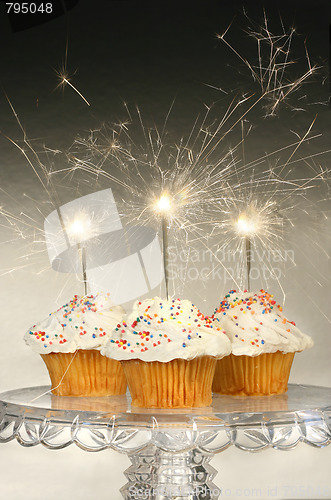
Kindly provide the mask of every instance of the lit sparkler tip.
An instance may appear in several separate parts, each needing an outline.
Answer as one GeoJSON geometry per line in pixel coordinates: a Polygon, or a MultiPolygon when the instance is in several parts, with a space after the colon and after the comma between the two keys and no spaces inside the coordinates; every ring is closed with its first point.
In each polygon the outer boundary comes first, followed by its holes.
{"type": "Polygon", "coordinates": [[[84,228],[84,225],[82,221],[78,219],[76,219],[68,229],[69,232],[77,235],[83,232],[84,228]]]}
{"type": "Polygon", "coordinates": [[[157,199],[154,205],[155,210],[159,213],[162,214],[170,213],[172,211],[173,207],[172,201],[168,194],[162,194],[159,199],[157,199]]]}
{"type": "Polygon", "coordinates": [[[78,217],[74,219],[74,221],[67,227],[67,231],[69,235],[80,240],[83,237],[90,232],[90,226],[91,222],[88,218],[84,219],[82,217],[78,217]]]}
{"type": "Polygon", "coordinates": [[[251,236],[255,235],[258,231],[259,221],[258,222],[258,217],[253,213],[249,214],[245,213],[243,213],[235,220],[234,224],[236,232],[240,235],[245,236],[251,236]]]}

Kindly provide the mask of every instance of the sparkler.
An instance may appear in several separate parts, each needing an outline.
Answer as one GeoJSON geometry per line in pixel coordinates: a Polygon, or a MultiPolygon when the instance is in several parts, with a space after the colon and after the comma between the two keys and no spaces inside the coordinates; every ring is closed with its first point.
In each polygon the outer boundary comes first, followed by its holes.
{"type": "Polygon", "coordinates": [[[251,290],[250,285],[251,261],[251,236],[256,230],[256,225],[254,220],[246,215],[242,213],[235,223],[238,234],[244,236],[245,244],[246,261],[247,275],[247,290],[251,290]]]}
{"type": "Polygon", "coordinates": [[[82,171],[108,180],[115,190],[116,184],[119,188],[117,199],[122,199],[122,207],[120,211],[130,224],[137,223],[161,229],[161,237],[163,249],[163,260],[166,294],[169,298],[169,281],[176,275],[176,293],[179,293],[179,287],[186,284],[184,272],[179,275],[175,270],[170,277],[169,255],[169,240],[172,245],[171,256],[178,255],[183,250],[188,256],[195,243],[202,243],[208,252],[205,241],[212,207],[216,210],[216,192],[224,183],[221,177],[210,182],[209,165],[205,161],[200,164],[197,155],[201,155],[205,140],[210,140],[206,130],[198,131],[199,138],[193,133],[192,140],[197,144],[198,140],[202,139],[201,149],[194,153],[188,141],[181,140],[179,144],[167,144],[157,130],[148,129],[143,125],[139,114],[140,121],[146,143],[143,148],[134,146],[138,142],[129,136],[129,124],[119,125],[108,131],[94,131],[87,140],[79,138],[75,145],[75,151],[70,153],[71,173],[82,171]],[[116,148],[112,147],[115,139],[116,148]]]}
{"type": "Polygon", "coordinates": [[[88,285],[87,274],[86,261],[87,251],[85,246],[81,243],[87,236],[91,222],[88,218],[81,218],[76,218],[73,222],[67,229],[68,234],[74,237],[77,241],[76,246],[77,244],[78,255],[79,253],[82,269],[82,273],[84,289],[84,295],[87,296],[88,292],[88,285]]]}
{"type": "MultiPolygon", "coordinates": [[[[279,274],[279,269],[275,269],[273,262],[285,262],[287,258],[295,259],[284,250],[285,235],[296,226],[296,219],[304,210],[305,216],[305,230],[312,226],[313,218],[307,213],[314,209],[308,193],[311,189],[316,195],[316,187],[320,189],[327,186],[328,169],[321,168],[315,171],[315,175],[304,178],[293,178],[288,171],[288,178],[280,178],[273,169],[266,171],[264,176],[258,175],[253,172],[248,180],[239,178],[237,183],[229,188],[228,196],[220,206],[218,218],[216,224],[217,228],[215,235],[222,238],[221,248],[231,250],[235,256],[238,252],[243,259],[243,268],[246,269],[247,278],[242,280],[250,291],[251,282],[252,260],[256,258],[259,265],[257,277],[264,276],[263,287],[267,284],[264,269],[268,270],[268,275],[277,282],[284,294],[279,274]]],[[[279,164],[276,170],[282,171],[283,167],[279,164]]]]}
{"type": "Polygon", "coordinates": [[[162,194],[160,198],[156,201],[155,206],[155,211],[161,215],[162,227],[162,238],[163,258],[165,279],[166,297],[169,301],[169,281],[168,246],[169,248],[168,239],[168,218],[171,213],[173,207],[172,206],[170,198],[168,194],[162,194]]]}

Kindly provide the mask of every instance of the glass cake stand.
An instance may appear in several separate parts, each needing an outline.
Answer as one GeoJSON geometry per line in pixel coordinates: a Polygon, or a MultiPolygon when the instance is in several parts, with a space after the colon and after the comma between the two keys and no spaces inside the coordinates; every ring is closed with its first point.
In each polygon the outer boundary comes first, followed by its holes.
{"type": "Polygon", "coordinates": [[[157,409],[140,409],[131,407],[129,395],[95,398],[58,397],[51,394],[48,386],[32,387],[10,391],[0,394],[0,443],[5,443],[15,439],[23,446],[29,447],[41,444],[50,449],[60,449],[74,443],[85,451],[100,451],[110,448],[128,455],[133,464],[124,472],[128,482],[120,491],[125,499],[151,498],[161,500],[177,498],[190,500],[219,498],[220,490],[212,481],[217,472],[209,463],[214,454],[220,452],[233,445],[242,450],[256,452],[270,447],[281,450],[291,450],[302,442],[315,447],[324,447],[331,443],[331,388],[300,385],[289,385],[288,393],[280,395],[257,397],[237,397],[214,395],[212,406],[207,408],[163,410],[157,409]]]}

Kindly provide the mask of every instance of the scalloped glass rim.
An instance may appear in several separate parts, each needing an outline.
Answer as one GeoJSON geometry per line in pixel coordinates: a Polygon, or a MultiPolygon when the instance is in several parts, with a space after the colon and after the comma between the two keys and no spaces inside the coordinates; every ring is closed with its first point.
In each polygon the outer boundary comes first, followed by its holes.
{"type": "Polygon", "coordinates": [[[282,395],[262,397],[247,397],[215,396],[211,407],[205,408],[172,410],[142,409],[131,409],[129,395],[100,398],[73,398],[53,396],[50,392],[39,398],[50,387],[34,387],[15,390],[0,394],[0,444],[16,439],[21,446],[30,447],[40,444],[51,449],[59,449],[75,444],[85,451],[101,451],[109,448],[134,456],[151,448],[157,449],[162,453],[185,453],[193,450],[210,455],[223,451],[232,445],[244,451],[256,452],[270,447],[282,450],[290,450],[302,442],[321,448],[331,443],[331,388],[308,386],[290,385],[288,393],[282,395]]]}

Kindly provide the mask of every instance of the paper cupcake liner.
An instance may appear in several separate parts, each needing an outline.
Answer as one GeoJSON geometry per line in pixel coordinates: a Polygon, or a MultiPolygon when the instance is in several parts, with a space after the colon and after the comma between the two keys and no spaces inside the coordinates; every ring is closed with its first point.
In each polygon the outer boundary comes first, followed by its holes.
{"type": "Polygon", "coordinates": [[[103,396],[124,394],[126,391],[127,383],[120,362],[113,360],[101,355],[98,350],[78,350],[74,353],[52,353],[41,356],[48,369],[52,385],[52,393],[59,396],[103,396]]]}
{"type": "Polygon", "coordinates": [[[202,356],[191,360],[175,359],[166,363],[156,361],[152,362],[147,362],[135,359],[131,360],[122,361],[122,365],[127,379],[132,398],[132,405],[137,407],[154,408],[172,408],[195,407],[202,407],[210,405],[212,400],[211,388],[216,364],[216,359],[208,356],[202,356]]]}
{"type": "Polygon", "coordinates": [[[282,353],[278,351],[274,353],[265,353],[254,357],[245,355],[236,356],[232,354],[223,358],[217,362],[213,384],[213,391],[221,394],[238,395],[261,395],[280,394],[286,392],[288,387],[288,381],[291,367],[295,353],[282,353]]]}

